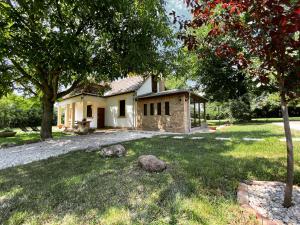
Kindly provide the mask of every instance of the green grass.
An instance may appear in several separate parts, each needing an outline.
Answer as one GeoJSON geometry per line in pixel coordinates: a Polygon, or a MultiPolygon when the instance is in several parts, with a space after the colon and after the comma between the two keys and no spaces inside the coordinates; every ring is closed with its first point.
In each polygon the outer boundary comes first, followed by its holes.
{"type": "MultiPolygon", "coordinates": [[[[253,118],[250,123],[270,123],[277,122],[281,122],[284,120],[281,118],[253,118]]],[[[207,122],[209,126],[217,126],[222,125],[228,123],[229,120],[227,119],[222,119],[220,120],[208,120],[207,122]]],[[[290,121],[300,121],[300,117],[289,117],[290,121]]],[[[249,124],[248,122],[247,124],[249,124]]]]}
{"type": "MultiPolygon", "coordinates": [[[[124,143],[129,153],[124,158],[102,159],[97,152],[88,153],[79,151],[42,161],[0,171],[0,224],[134,224],[205,224],[209,225],[234,224],[251,224],[255,222],[242,214],[241,209],[236,202],[236,190],[240,181],[247,179],[285,181],[285,174],[286,152],[284,143],[277,139],[283,137],[282,128],[271,124],[234,125],[214,134],[196,134],[192,136],[205,136],[204,140],[191,140],[189,135],[184,139],[161,138],[157,137],[124,143]],[[161,173],[148,173],[140,169],[137,165],[137,158],[142,154],[154,154],[168,163],[168,169],[161,173]],[[262,142],[244,142],[239,139],[243,137],[262,137],[266,140],[262,142]],[[231,137],[233,141],[218,141],[213,138],[220,137],[231,137]]],[[[295,183],[300,185],[300,143],[295,143],[295,183]]],[[[294,136],[300,137],[300,132],[293,132],[294,136]]]]}
{"type": "MultiPolygon", "coordinates": [[[[281,122],[284,120],[281,118],[256,118],[252,119],[252,121],[257,122],[264,122],[262,123],[269,122],[281,122]]],[[[292,121],[300,121],[300,117],[290,117],[289,120],[292,121]]]]}
{"type": "MultiPolygon", "coordinates": [[[[29,132],[24,132],[19,129],[14,129],[15,133],[16,132],[18,133],[13,137],[0,137],[0,146],[3,144],[14,143],[18,145],[22,145],[23,144],[36,142],[40,141],[40,133],[31,131],[29,132]]],[[[55,139],[59,138],[68,135],[56,129],[53,129],[53,138],[55,139]]]]}

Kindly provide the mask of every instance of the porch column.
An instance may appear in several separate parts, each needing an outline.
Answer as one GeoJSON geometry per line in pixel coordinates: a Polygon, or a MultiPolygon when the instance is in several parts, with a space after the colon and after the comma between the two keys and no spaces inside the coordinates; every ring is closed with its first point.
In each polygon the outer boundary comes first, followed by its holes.
{"type": "Polygon", "coordinates": [[[69,127],[69,104],[67,104],[65,110],[65,127],[69,127]]]}
{"type": "Polygon", "coordinates": [[[57,117],[57,126],[61,125],[61,113],[62,115],[61,111],[61,108],[62,107],[58,106],[57,117]]]}
{"type": "Polygon", "coordinates": [[[193,117],[194,127],[195,127],[197,123],[196,118],[197,118],[196,113],[196,106],[195,99],[193,100],[194,102],[194,113],[193,117]]]}
{"type": "Polygon", "coordinates": [[[206,124],[206,103],[204,101],[204,121],[206,124]]]}
{"type": "Polygon", "coordinates": [[[198,111],[199,115],[198,113],[199,121],[199,126],[201,126],[201,120],[200,107],[200,102],[198,102],[198,111]]]}
{"type": "Polygon", "coordinates": [[[75,103],[72,103],[72,108],[71,123],[71,127],[74,128],[75,124],[75,103]]]}
{"type": "Polygon", "coordinates": [[[87,101],[83,100],[82,104],[83,102],[83,119],[87,119],[87,101]]]}

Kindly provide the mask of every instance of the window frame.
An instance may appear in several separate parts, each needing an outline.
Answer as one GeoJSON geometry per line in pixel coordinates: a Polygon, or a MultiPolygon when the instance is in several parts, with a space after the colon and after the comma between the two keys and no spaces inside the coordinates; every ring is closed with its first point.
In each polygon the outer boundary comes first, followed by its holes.
{"type": "Polygon", "coordinates": [[[126,100],[124,99],[120,100],[119,101],[119,117],[126,117],[126,100]],[[121,110],[121,102],[124,102],[124,106],[123,104],[124,108],[123,110],[121,110]],[[122,116],[121,114],[122,111],[122,116]],[[124,115],[123,113],[124,111],[124,115]]]}
{"type": "Polygon", "coordinates": [[[147,105],[149,104],[144,104],[144,110],[143,115],[146,116],[147,116],[148,110],[148,106],[147,105]]]}
{"type": "Polygon", "coordinates": [[[154,107],[154,103],[150,103],[150,114],[152,117],[155,113],[154,110],[155,112],[154,107]]]}
{"type": "Polygon", "coordinates": [[[165,104],[165,114],[166,116],[170,116],[170,105],[169,101],[166,101],[165,104]]]}
{"type": "Polygon", "coordinates": [[[86,113],[87,118],[92,118],[93,116],[93,106],[91,105],[87,105],[87,106],[86,110],[87,114],[86,113]],[[89,111],[91,113],[90,115],[89,113],[89,111]],[[90,107],[90,111],[89,110],[90,107]]]}
{"type": "Polygon", "coordinates": [[[158,102],[157,105],[157,115],[161,115],[161,102],[158,102]]]}

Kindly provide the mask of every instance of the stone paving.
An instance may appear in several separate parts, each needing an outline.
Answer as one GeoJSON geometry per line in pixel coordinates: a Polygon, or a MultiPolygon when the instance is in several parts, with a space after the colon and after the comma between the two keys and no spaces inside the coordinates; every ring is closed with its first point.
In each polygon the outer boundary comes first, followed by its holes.
{"type": "Polygon", "coordinates": [[[95,148],[99,148],[105,145],[109,145],[126,141],[135,140],[143,138],[150,138],[160,133],[156,132],[150,132],[128,131],[117,131],[119,132],[107,133],[97,133],[89,135],[79,136],[66,137],[56,140],[52,140],[30,144],[6,148],[0,150],[0,169],[2,169],[18,165],[26,164],[31,162],[40,160],[45,159],[67,153],[72,151],[83,150],[87,150],[95,148]]]}

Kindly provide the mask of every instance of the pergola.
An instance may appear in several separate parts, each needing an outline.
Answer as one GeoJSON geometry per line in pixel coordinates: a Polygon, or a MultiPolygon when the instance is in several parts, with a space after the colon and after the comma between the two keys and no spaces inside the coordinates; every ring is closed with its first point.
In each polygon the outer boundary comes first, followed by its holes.
{"type": "Polygon", "coordinates": [[[206,105],[207,99],[193,93],[191,93],[190,98],[190,110],[191,126],[192,128],[196,127],[200,127],[204,125],[206,125],[206,105]]]}

